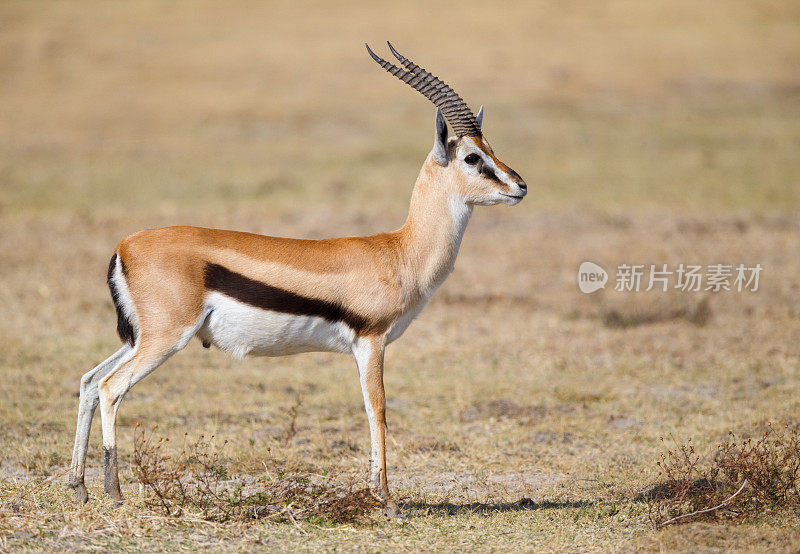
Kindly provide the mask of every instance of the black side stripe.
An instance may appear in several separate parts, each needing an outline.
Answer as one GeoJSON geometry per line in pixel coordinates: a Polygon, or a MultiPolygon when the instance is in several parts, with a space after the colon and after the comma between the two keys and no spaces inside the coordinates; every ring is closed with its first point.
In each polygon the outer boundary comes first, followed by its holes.
{"type": "Polygon", "coordinates": [[[380,324],[348,310],[338,303],[302,296],[289,291],[254,280],[230,270],[218,264],[208,263],[205,268],[205,287],[209,290],[214,290],[242,302],[261,309],[290,314],[321,317],[332,322],[342,321],[359,334],[380,329],[380,324]]]}
{"type": "MultiPolygon", "coordinates": [[[[115,308],[117,315],[117,331],[119,336],[122,341],[127,343],[132,347],[135,343],[135,332],[131,321],[125,314],[119,296],[119,292],[112,279],[116,266],[117,254],[115,253],[110,260],[107,277],[107,281],[115,308]]],[[[123,278],[125,278],[126,270],[123,262],[120,259],[120,266],[122,270],[123,278]]]]}

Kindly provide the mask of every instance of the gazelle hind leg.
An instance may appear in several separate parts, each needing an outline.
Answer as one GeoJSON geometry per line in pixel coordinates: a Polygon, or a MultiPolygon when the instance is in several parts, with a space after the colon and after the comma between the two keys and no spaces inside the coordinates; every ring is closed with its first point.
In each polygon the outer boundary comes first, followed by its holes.
{"type": "Polygon", "coordinates": [[[85,462],[92,420],[99,401],[98,382],[106,375],[127,361],[133,353],[133,348],[126,344],[110,357],[82,376],[80,383],[80,392],[75,440],[72,457],[69,486],[74,489],[77,503],[85,503],[88,499],[88,494],[84,483],[85,469],[85,462]]]}
{"type": "Polygon", "coordinates": [[[116,441],[116,418],[120,403],[124,396],[133,386],[155,370],[171,356],[185,347],[205,321],[207,314],[205,312],[197,323],[176,336],[175,332],[150,336],[143,331],[138,338],[138,347],[134,355],[125,363],[106,375],[99,383],[99,400],[103,438],[105,489],[115,502],[121,503],[123,499],[119,483],[116,441]]]}
{"type": "Polygon", "coordinates": [[[154,345],[150,343],[147,347],[141,345],[133,357],[115,371],[110,373],[101,380],[99,387],[99,400],[103,439],[104,477],[104,489],[116,503],[123,500],[120,489],[118,473],[116,441],[116,418],[121,400],[134,384],[156,369],[173,353],[178,350],[171,347],[174,345],[154,345]]]}

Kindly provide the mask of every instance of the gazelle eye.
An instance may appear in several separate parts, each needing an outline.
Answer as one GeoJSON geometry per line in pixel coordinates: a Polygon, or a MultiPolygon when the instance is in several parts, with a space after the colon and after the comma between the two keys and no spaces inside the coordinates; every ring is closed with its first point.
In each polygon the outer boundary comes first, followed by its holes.
{"type": "Polygon", "coordinates": [[[474,153],[471,153],[464,158],[464,161],[468,164],[472,165],[476,164],[479,160],[480,159],[478,155],[474,153]]]}

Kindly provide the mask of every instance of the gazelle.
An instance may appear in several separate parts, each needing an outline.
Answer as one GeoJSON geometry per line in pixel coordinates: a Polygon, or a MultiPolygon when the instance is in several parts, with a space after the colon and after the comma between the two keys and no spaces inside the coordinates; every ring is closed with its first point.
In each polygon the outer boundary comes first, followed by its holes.
{"type": "Polygon", "coordinates": [[[118,332],[125,345],[81,378],[76,434],[69,483],[81,503],[89,499],[84,482],[85,461],[92,418],[98,404],[101,412],[106,491],[118,503],[122,501],[118,472],[115,421],[123,395],[197,335],[205,348],[213,345],[238,357],[249,355],[280,356],[312,351],[329,351],[353,354],[357,365],[371,435],[370,486],[386,504],[387,513],[398,514],[397,505],[389,498],[385,453],[386,426],[383,375],[384,350],[388,344],[400,337],[452,270],[473,205],[518,204],[527,193],[523,179],[497,158],[481,132],[483,108],[475,115],[448,85],[407,59],[388,45],[405,70],[380,58],[366,45],[370,56],[386,70],[426,96],[437,106],[433,149],[425,161],[414,186],[407,220],[399,230],[370,236],[311,240],[281,238],[231,231],[190,227],[173,227],[140,231],[123,239],[115,249],[108,270],[108,283],[117,313],[118,332]],[[449,138],[445,119],[451,124],[456,135],[449,138]]]}

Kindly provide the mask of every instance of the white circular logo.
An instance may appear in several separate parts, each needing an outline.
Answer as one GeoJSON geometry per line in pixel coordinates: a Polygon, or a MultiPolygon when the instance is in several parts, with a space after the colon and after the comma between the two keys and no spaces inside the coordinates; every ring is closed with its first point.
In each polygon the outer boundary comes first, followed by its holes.
{"type": "Polygon", "coordinates": [[[578,271],[578,284],[582,293],[592,293],[604,287],[608,280],[608,274],[602,267],[592,262],[586,261],[580,264],[578,271]]]}

